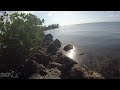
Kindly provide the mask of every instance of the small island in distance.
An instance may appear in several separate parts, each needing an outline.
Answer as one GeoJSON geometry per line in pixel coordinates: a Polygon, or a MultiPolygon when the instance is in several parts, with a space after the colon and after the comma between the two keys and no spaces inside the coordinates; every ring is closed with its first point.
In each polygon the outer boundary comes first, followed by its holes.
{"type": "Polygon", "coordinates": [[[45,31],[47,30],[56,29],[54,28],[59,28],[60,25],[58,24],[50,24],[52,25],[44,26],[43,27],[45,31]]]}

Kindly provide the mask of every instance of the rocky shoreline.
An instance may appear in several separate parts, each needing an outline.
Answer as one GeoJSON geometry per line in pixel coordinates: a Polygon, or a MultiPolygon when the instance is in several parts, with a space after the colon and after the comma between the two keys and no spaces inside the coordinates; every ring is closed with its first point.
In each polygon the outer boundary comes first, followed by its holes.
{"type": "MultiPolygon", "coordinates": [[[[12,72],[13,74],[16,73],[17,79],[100,79],[104,79],[104,77],[100,74],[94,71],[89,69],[87,66],[83,65],[79,65],[78,63],[66,56],[59,50],[61,46],[61,42],[57,39],[53,41],[53,36],[50,34],[46,34],[44,38],[43,43],[39,49],[38,52],[34,53],[30,55],[29,56],[22,65],[17,72],[12,72]]],[[[12,79],[14,78],[16,79],[15,77],[12,77],[12,79]]],[[[67,49],[68,51],[68,48],[67,49]]]]}

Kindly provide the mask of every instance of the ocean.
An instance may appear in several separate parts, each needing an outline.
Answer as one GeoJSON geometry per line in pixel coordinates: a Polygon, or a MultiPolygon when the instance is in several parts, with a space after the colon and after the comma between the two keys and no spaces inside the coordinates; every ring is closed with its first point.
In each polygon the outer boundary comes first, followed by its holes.
{"type": "Polygon", "coordinates": [[[50,30],[45,31],[45,35],[49,33],[53,35],[54,39],[58,39],[62,42],[62,46],[61,49],[65,55],[71,58],[81,64],[87,65],[90,68],[100,73],[106,78],[120,78],[120,22],[99,22],[95,23],[89,23],[72,25],[64,26],[61,27],[56,29],[50,30]],[[69,44],[70,44],[74,46],[74,49],[67,52],[62,50],[65,45],[69,44]]]}

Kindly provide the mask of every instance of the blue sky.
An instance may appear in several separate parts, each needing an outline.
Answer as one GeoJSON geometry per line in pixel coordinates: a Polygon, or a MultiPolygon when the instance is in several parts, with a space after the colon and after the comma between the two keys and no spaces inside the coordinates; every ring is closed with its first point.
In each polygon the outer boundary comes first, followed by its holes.
{"type": "Polygon", "coordinates": [[[60,24],[61,26],[65,25],[76,24],[84,23],[95,22],[113,22],[118,21],[116,22],[120,21],[120,11],[22,11],[20,12],[31,13],[38,16],[40,19],[44,19],[43,18],[45,19],[45,23],[44,25],[56,24],[60,24]]]}

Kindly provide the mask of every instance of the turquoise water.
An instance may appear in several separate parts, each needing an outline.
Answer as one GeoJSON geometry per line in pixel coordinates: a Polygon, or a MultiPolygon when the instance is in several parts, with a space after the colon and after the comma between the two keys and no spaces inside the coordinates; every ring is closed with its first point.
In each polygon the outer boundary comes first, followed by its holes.
{"type": "Polygon", "coordinates": [[[103,22],[99,23],[93,23],[83,24],[64,26],[57,29],[51,30],[49,30],[45,32],[46,34],[49,33],[53,35],[55,40],[57,37],[62,43],[63,41],[62,47],[63,47],[68,44],[70,44],[74,45],[74,50],[69,51],[67,52],[63,51],[66,55],[73,59],[81,64],[84,64],[93,69],[103,74],[105,77],[110,78],[119,78],[120,76],[120,68],[119,70],[120,62],[120,22],[103,22]],[[83,55],[79,55],[82,53],[84,53],[83,55]],[[108,70],[107,71],[107,72],[104,71],[108,70]]]}

